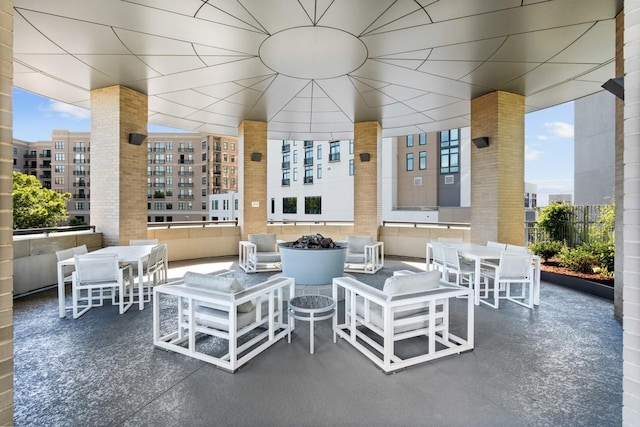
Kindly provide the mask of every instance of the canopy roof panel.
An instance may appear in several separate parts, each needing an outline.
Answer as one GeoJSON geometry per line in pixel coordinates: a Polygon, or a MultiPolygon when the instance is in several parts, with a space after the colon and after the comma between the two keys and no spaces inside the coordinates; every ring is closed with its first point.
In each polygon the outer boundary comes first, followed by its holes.
{"type": "Polygon", "coordinates": [[[83,108],[89,105],[90,90],[120,84],[149,95],[149,123],[193,131],[237,135],[238,125],[245,119],[268,122],[268,138],[330,140],[353,136],[353,122],[375,120],[381,123],[384,137],[470,126],[470,99],[501,89],[526,96],[527,113],[599,92],[604,81],[614,77],[615,41],[615,17],[622,7],[622,0],[482,0],[330,0],[180,0],[110,0],[90,2],[83,0],[14,0],[14,86],[83,108]]]}

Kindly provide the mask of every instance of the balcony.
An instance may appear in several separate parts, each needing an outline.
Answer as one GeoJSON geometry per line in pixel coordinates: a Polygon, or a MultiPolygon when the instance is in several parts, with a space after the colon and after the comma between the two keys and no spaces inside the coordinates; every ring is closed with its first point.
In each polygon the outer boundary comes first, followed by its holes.
{"type": "Polygon", "coordinates": [[[76,152],[82,152],[89,151],[84,147],[73,147],[73,151],[76,152]]]}
{"type": "Polygon", "coordinates": [[[89,159],[73,159],[73,163],[76,164],[87,164],[89,163],[89,159]]]}
{"type": "MultiPolygon", "coordinates": [[[[296,425],[283,419],[304,409],[306,425],[429,425],[520,425],[586,425],[603,426],[622,425],[622,325],[613,319],[611,302],[547,283],[543,283],[542,298],[549,303],[539,306],[534,313],[511,304],[497,310],[479,306],[475,320],[476,344],[474,351],[415,366],[388,377],[360,353],[340,340],[334,345],[330,320],[315,322],[315,356],[309,356],[309,326],[299,321],[290,345],[283,341],[263,352],[234,375],[185,356],[151,348],[150,337],[154,308],[147,304],[141,312],[135,307],[122,316],[110,304],[92,309],[84,319],[43,321],[43,316],[54,318],[57,314],[57,294],[55,288],[13,300],[14,337],[14,425],[41,425],[43,419],[52,424],[87,425],[87,419],[103,420],[105,424],[159,425],[165,419],[174,419],[176,399],[188,398],[190,410],[181,412],[179,425],[199,425],[204,420],[229,420],[229,408],[238,406],[237,396],[244,396],[242,419],[245,425],[296,425]],[[54,342],[74,342],[85,336],[90,344],[73,354],[73,365],[69,364],[69,347],[54,342]],[[43,338],[51,334],[52,321],[69,327],[58,327],[53,345],[42,345],[43,338]],[[107,377],[116,364],[122,379],[118,386],[107,377]],[[92,375],[105,380],[86,382],[87,367],[95,367],[92,375]],[[245,392],[249,383],[255,390],[279,390],[278,394],[245,392]],[[127,356],[104,350],[126,345],[127,356]],[[56,396],[56,401],[45,404],[33,396],[56,396]],[[304,372],[312,378],[303,382],[290,372],[304,372]],[[156,371],[154,375],[140,375],[140,365],[156,371]],[[317,402],[322,402],[333,410],[316,412],[317,402]],[[143,389],[153,400],[136,398],[143,389]],[[360,408],[357,421],[352,413],[355,407],[360,408]],[[385,390],[368,393],[363,400],[363,390],[385,390]],[[126,415],[117,411],[127,406],[126,415]]],[[[167,241],[171,258],[168,277],[179,280],[186,270],[206,273],[226,269],[237,260],[237,256],[220,256],[218,248],[237,247],[237,241],[201,238],[167,241]],[[207,259],[186,259],[195,246],[216,252],[207,259]]],[[[374,275],[363,275],[362,281],[380,288],[392,270],[406,269],[412,259],[385,260],[385,269],[374,275]]],[[[252,286],[272,276],[270,272],[249,274],[237,270],[238,281],[252,286]]],[[[188,229],[191,236],[210,231],[201,226],[188,229]]],[[[451,311],[458,314],[464,300],[451,302],[451,311]]],[[[175,233],[186,234],[179,227],[175,233]]]]}
{"type": "Polygon", "coordinates": [[[51,179],[51,174],[49,173],[45,173],[47,174],[40,174],[39,177],[41,179],[51,179]]]}
{"type": "Polygon", "coordinates": [[[282,162],[281,164],[281,168],[284,169],[290,169],[290,162],[286,161],[288,162],[282,162]]]}
{"type": "Polygon", "coordinates": [[[71,185],[74,187],[89,187],[89,184],[84,182],[75,182],[71,185]]]}
{"type": "Polygon", "coordinates": [[[310,141],[306,140],[305,142],[304,140],[304,148],[312,148],[314,145],[314,141],[310,141]]]}
{"type": "Polygon", "coordinates": [[[281,185],[284,186],[290,186],[290,179],[282,179],[281,181],[281,185]]]}
{"type": "Polygon", "coordinates": [[[283,144],[281,148],[281,152],[283,153],[287,153],[290,152],[290,144],[283,144]]]}
{"type": "Polygon", "coordinates": [[[163,176],[165,175],[165,171],[152,171],[152,175],[157,176],[163,176]]]}
{"type": "Polygon", "coordinates": [[[35,153],[25,153],[24,158],[28,158],[29,159],[33,158],[37,158],[37,154],[35,153]]]}
{"type": "Polygon", "coordinates": [[[186,195],[180,194],[179,196],[178,194],[178,199],[183,200],[193,200],[194,198],[194,196],[192,195],[186,195]]]}
{"type": "Polygon", "coordinates": [[[332,162],[336,161],[340,161],[340,153],[330,153],[329,156],[329,161],[332,162]]]}
{"type": "Polygon", "coordinates": [[[46,151],[46,152],[41,153],[39,157],[42,158],[51,158],[51,153],[50,151],[46,151]]]}
{"type": "Polygon", "coordinates": [[[194,188],[194,184],[192,183],[178,183],[178,187],[194,188]]]}
{"type": "Polygon", "coordinates": [[[75,193],[77,194],[73,194],[73,198],[76,199],[85,199],[89,198],[89,194],[79,193],[75,193]]]}
{"type": "Polygon", "coordinates": [[[179,159],[179,164],[193,164],[194,162],[194,160],[186,159],[179,159]]]}
{"type": "Polygon", "coordinates": [[[51,164],[49,163],[42,163],[44,164],[40,164],[40,168],[43,169],[49,169],[51,168],[51,164]]]}
{"type": "Polygon", "coordinates": [[[163,159],[151,159],[149,162],[152,164],[164,164],[167,162],[163,159]]]}
{"type": "Polygon", "coordinates": [[[304,177],[304,179],[303,183],[306,184],[312,184],[313,182],[313,177],[304,177]]]}
{"type": "Polygon", "coordinates": [[[178,152],[181,153],[192,153],[194,152],[194,148],[192,147],[179,147],[178,152]]]}
{"type": "Polygon", "coordinates": [[[166,151],[166,149],[164,148],[156,148],[154,147],[152,151],[158,153],[165,153],[166,151]]]}
{"type": "Polygon", "coordinates": [[[306,157],[308,158],[304,158],[304,166],[312,166],[314,163],[314,159],[311,157],[306,157]]]}
{"type": "Polygon", "coordinates": [[[192,171],[179,171],[178,174],[180,176],[193,176],[194,174],[194,172],[192,171]]]}

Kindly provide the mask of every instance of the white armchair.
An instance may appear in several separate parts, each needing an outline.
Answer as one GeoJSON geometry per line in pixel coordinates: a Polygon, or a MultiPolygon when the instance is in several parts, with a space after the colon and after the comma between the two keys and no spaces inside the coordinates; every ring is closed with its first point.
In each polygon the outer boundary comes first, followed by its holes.
{"type": "Polygon", "coordinates": [[[346,242],[348,246],[346,255],[344,271],[362,273],[373,274],[384,267],[384,246],[383,242],[374,242],[373,237],[369,236],[347,236],[346,242]]]}
{"type": "Polygon", "coordinates": [[[281,271],[281,256],[278,250],[277,242],[275,233],[266,233],[262,234],[248,234],[248,241],[239,241],[239,267],[247,273],[253,273],[267,271],[281,271]]]}
{"type": "Polygon", "coordinates": [[[341,291],[345,293],[345,301],[343,311],[335,316],[333,322],[334,334],[344,339],[367,357],[386,373],[391,372],[438,358],[474,349],[474,303],[470,289],[440,280],[440,271],[400,275],[387,279],[382,291],[349,277],[333,278],[333,295],[336,299],[341,291]],[[466,296],[466,338],[455,335],[450,331],[449,299],[466,296]],[[412,342],[412,352],[408,354],[396,351],[397,343],[403,340],[422,336],[422,342],[412,342]],[[372,338],[373,334],[378,335],[379,339],[372,338]]]}
{"type": "Polygon", "coordinates": [[[155,346],[186,355],[215,365],[223,369],[233,372],[279,340],[286,337],[289,332],[289,325],[283,319],[284,307],[283,291],[287,288],[290,295],[294,295],[295,283],[292,278],[274,278],[246,289],[227,273],[209,275],[187,272],[182,281],[156,286],[154,290],[153,313],[153,338],[155,346]],[[227,341],[229,346],[213,346],[201,345],[209,337],[217,337],[227,341]],[[256,330],[260,333],[252,333],[249,339],[245,339],[248,333],[256,330]],[[165,300],[175,302],[169,305],[165,300]]]}

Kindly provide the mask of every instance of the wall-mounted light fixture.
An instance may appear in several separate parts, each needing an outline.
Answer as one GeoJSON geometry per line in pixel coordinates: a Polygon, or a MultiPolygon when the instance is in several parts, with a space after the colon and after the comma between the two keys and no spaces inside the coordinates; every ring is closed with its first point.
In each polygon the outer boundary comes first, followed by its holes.
{"type": "Polygon", "coordinates": [[[473,143],[475,144],[477,148],[484,148],[489,146],[489,138],[487,137],[478,137],[472,139],[473,143]]]}
{"type": "Polygon", "coordinates": [[[623,77],[619,78],[614,78],[610,79],[602,85],[603,88],[622,100],[624,100],[624,78],[623,77]]]}
{"type": "Polygon", "coordinates": [[[147,137],[147,135],[136,133],[129,133],[129,143],[133,145],[141,145],[147,137]]]}
{"type": "Polygon", "coordinates": [[[251,161],[258,162],[260,162],[262,158],[262,153],[258,152],[252,152],[250,156],[251,161]]]}
{"type": "Polygon", "coordinates": [[[370,160],[370,154],[365,152],[359,154],[360,160],[362,162],[369,162],[370,160]]]}

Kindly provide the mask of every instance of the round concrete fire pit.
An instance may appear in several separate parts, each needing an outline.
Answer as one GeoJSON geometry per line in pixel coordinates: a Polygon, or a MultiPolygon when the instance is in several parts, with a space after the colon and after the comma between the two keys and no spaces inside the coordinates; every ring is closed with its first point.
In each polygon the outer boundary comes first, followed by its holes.
{"type": "Polygon", "coordinates": [[[344,274],[344,267],[347,247],[333,243],[330,238],[331,243],[330,247],[310,246],[297,247],[301,239],[295,242],[287,242],[279,244],[279,250],[281,254],[282,276],[295,278],[296,285],[310,285],[314,286],[331,284],[334,277],[342,277],[344,274]]]}

